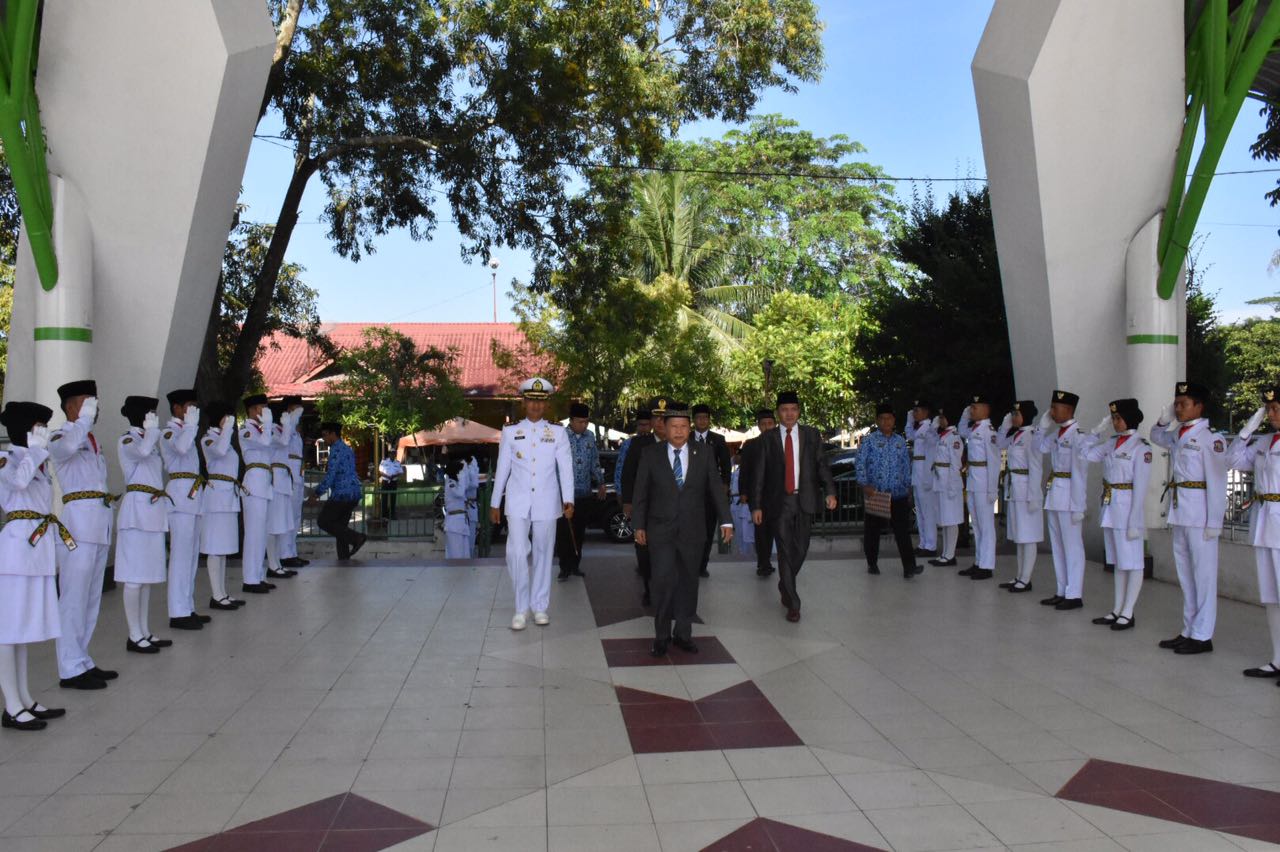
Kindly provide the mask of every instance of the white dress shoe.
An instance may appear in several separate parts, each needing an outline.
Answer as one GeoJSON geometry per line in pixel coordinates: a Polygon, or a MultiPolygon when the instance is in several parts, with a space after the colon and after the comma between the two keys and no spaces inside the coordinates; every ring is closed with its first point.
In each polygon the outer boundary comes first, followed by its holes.
{"type": "Polygon", "coordinates": [[[527,627],[526,615],[523,613],[519,613],[514,616],[511,623],[511,629],[517,631],[523,630],[527,627]]]}
{"type": "Polygon", "coordinates": [[[544,626],[550,623],[549,615],[545,612],[535,612],[533,617],[535,625],[544,626]]]}

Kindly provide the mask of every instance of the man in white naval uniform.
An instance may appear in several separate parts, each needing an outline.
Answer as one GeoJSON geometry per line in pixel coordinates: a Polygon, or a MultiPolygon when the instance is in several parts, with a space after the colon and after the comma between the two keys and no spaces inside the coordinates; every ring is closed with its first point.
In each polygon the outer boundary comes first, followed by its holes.
{"type": "Polygon", "coordinates": [[[88,650],[98,620],[104,576],[112,534],[113,515],[108,487],[107,464],[92,430],[98,411],[97,389],[94,380],[80,380],[61,385],[58,392],[67,422],[50,436],[49,450],[62,494],[62,510],[58,513],[64,525],[78,545],[74,550],[58,548],[57,565],[60,577],[59,612],[62,631],[56,642],[61,687],[78,689],[102,689],[119,673],[97,667],[88,650]]]}
{"type": "Polygon", "coordinates": [[[193,389],[179,389],[165,395],[172,414],[160,436],[160,451],[168,477],[165,489],[169,496],[168,519],[169,532],[168,583],[167,596],[170,628],[199,631],[211,618],[196,613],[194,606],[194,588],[199,558],[199,522],[203,500],[203,483],[200,471],[199,449],[196,443],[199,427],[199,409],[196,405],[197,395],[193,389]]]}
{"type": "Polygon", "coordinates": [[[265,580],[268,518],[271,501],[274,495],[272,467],[273,416],[264,394],[254,394],[244,400],[246,419],[239,431],[240,445],[244,466],[242,482],[241,513],[244,530],[241,550],[243,579],[242,591],[257,594],[269,593],[276,585],[265,580]]]}
{"type": "Polygon", "coordinates": [[[971,401],[962,414],[957,431],[966,442],[967,458],[967,477],[966,484],[969,513],[974,534],[975,565],[957,572],[974,580],[991,579],[995,566],[996,531],[994,514],[997,491],[1000,453],[997,447],[997,438],[990,422],[990,403],[983,394],[971,396],[971,401]]]}
{"type": "Polygon", "coordinates": [[[506,559],[515,594],[515,612],[510,628],[521,631],[527,624],[527,613],[533,609],[535,625],[549,624],[549,597],[557,518],[563,516],[571,519],[574,509],[574,481],[570,446],[565,428],[543,420],[548,396],[555,390],[549,381],[533,377],[521,384],[520,391],[525,401],[525,420],[503,428],[491,500],[491,521],[496,524],[501,520],[500,506],[505,498],[508,529],[506,545],[506,559]],[[529,570],[531,535],[532,539],[532,578],[529,570]]]}
{"type": "Polygon", "coordinates": [[[292,533],[282,539],[281,564],[284,568],[295,569],[309,565],[310,561],[298,556],[297,540],[302,520],[302,510],[306,495],[306,488],[303,467],[303,456],[304,444],[300,423],[304,408],[301,396],[292,395],[284,397],[282,404],[285,410],[293,419],[294,426],[287,445],[287,462],[292,478],[292,533]]]}
{"type": "Polygon", "coordinates": [[[1194,382],[1181,382],[1176,385],[1174,402],[1167,407],[1151,433],[1151,442],[1171,452],[1170,504],[1167,519],[1172,531],[1173,556],[1184,599],[1182,631],[1175,637],[1159,642],[1160,646],[1181,655],[1211,652],[1217,605],[1218,547],[1226,509],[1226,481],[1229,462],[1226,439],[1211,430],[1203,414],[1209,399],[1209,389],[1194,382]]]}
{"type": "Polygon", "coordinates": [[[1079,401],[1079,395],[1060,389],[1053,392],[1049,409],[1038,424],[1040,432],[1038,451],[1050,454],[1051,472],[1046,486],[1045,509],[1057,586],[1055,595],[1041,601],[1042,605],[1065,611],[1082,608],[1085,557],[1083,539],[1083,524],[1086,508],[1087,472],[1088,463],[1083,452],[1093,445],[1076,423],[1075,411],[1079,401]]]}
{"type": "Polygon", "coordinates": [[[931,404],[918,398],[907,416],[905,434],[910,446],[912,467],[911,476],[918,532],[918,545],[915,555],[933,557],[937,555],[938,511],[938,496],[932,489],[932,448],[937,439],[937,432],[931,421],[931,404]]]}
{"type": "Polygon", "coordinates": [[[278,420],[268,428],[273,438],[270,450],[273,492],[268,511],[267,536],[267,577],[273,579],[288,579],[296,575],[298,571],[281,565],[282,555],[294,535],[294,477],[291,464],[288,458],[289,448],[296,426],[296,418],[301,416],[301,408],[295,411],[283,410],[278,420]]]}

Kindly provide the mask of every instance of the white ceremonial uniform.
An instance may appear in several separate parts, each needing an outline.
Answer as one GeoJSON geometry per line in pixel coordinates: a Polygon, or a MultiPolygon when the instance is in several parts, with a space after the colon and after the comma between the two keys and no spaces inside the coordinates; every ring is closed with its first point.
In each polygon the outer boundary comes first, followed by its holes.
{"type": "Polygon", "coordinates": [[[930,475],[934,446],[937,442],[937,431],[931,427],[929,419],[919,423],[912,420],[909,413],[905,432],[911,455],[911,477],[920,548],[926,550],[937,550],[938,496],[933,489],[934,476],[930,475]]]}
{"type": "Polygon", "coordinates": [[[57,643],[59,674],[62,679],[73,678],[96,666],[88,651],[98,619],[105,571],[112,534],[113,515],[108,487],[107,462],[92,432],[93,418],[82,418],[64,424],[50,436],[49,450],[62,495],[62,510],[57,513],[78,545],[74,550],[56,548],[60,588],[58,603],[62,631],[57,643]]]}
{"type": "Polygon", "coordinates": [[[1221,531],[1226,511],[1226,478],[1229,461],[1226,438],[1210,429],[1207,420],[1201,418],[1168,431],[1160,423],[1153,427],[1151,437],[1152,443],[1170,450],[1172,465],[1169,487],[1170,503],[1167,519],[1172,529],[1174,560],[1184,597],[1183,636],[1200,641],[1211,640],[1216,623],[1219,538],[1206,530],[1221,531]]]}
{"type": "Polygon", "coordinates": [[[1043,495],[1041,490],[1043,455],[1037,447],[1039,436],[1033,426],[1024,426],[1015,430],[997,435],[997,448],[1006,452],[1007,466],[1004,491],[1008,539],[1017,544],[1029,544],[1042,542],[1044,537],[1043,495]]]}
{"type": "Polygon", "coordinates": [[[244,530],[244,541],[242,550],[243,582],[249,585],[261,583],[265,578],[269,506],[274,494],[272,460],[272,430],[253,419],[246,421],[239,429],[240,445],[245,465],[241,502],[244,530]]]}
{"type": "Polygon", "coordinates": [[[1259,602],[1268,605],[1280,605],[1280,434],[1267,434],[1244,440],[1236,438],[1228,449],[1231,468],[1252,472],[1254,477],[1254,495],[1250,515],[1250,543],[1254,546],[1259,592],[1259,602]]]}
{"type": "Polygon", "coordinates": [[[1111,439],[1095,444],[1083,453],[1089,463],[1103,462],[1103,487],[1100,523],[1117,571],[1140,571],[1144,569],[1145,498],[1151,471],[1153,455],[1150,444],[1131,429],[1111,439]],[[1139,532],[1135,539],[1128,536],[1130,530],[1139,532]]]}
{"type": "Polygon", "coordinates": [[[958,425],[959,434],[966,440],[968,457],[967,464],[967,500],[975,542],[975,562],[979,569],[993,571],[995,567],[996,534],[994,513],[998,487],[999,456],[995,431],[987,418],[972,424],[966,411],[958,425]]]}
{"type": "Polygon", "coordinates": [[[277,555],[282,555],[283,548],[294,527],[293,504],[294,483],[292,469],[288,458],[290,442],[293,434],[292,419],[282,415],[282,420],[272,423],[270,452],[273,493],[268,515],[267,533],[274,537],[277,555]]]}
{"type": "Polygon", "coordinates": [[[1050,455],[1051,466],[1044,504],[1046,511],[1058,595],[1067,599],[1082,599],[1085,562],[1083,539],[1083,519],[1076,521],[1074,515],[1082,515],[1086,512],[1087,464],[1083,453],[1095,443],[1093,438],[1081,432],[1076,419],[1041,432],[1038,444],[1039,451],[1050,455]]]}
{"type": "Polygon", "coordinates": [[[730,510],[734,525],[734,539],[740,555],[754,554],[754,525],[750,508],[747,501],[747,496],[741,492],[740,471],[740,465],[734,465],[731,472],[730,495],[730,510]]]}
{"type": "Polygon", "coordinates": [[[127,489],[120,502],[115,557],[115,577],[120,583],[151,584],[164,582],[166,577],[165,534],[168,529],[169,500],[164,488],[163,464],[158,445],[162,429],[158,426],[148,429],[133,427],[118,440],[119,458],[127,489]]]}
{"type": "Polygon", "coordinates": [[[208,481],[203,494],[203,514],[200,526],[201,552],[208,555],[225,556],[239,552],[239,514],[241,510],[239,475],[240,458],[232,444],[235,428],[224,431],[216,426],[207,430],[201,441],[201,448],[204,455],[208,481]]]}
{"type": "Polygon", "coordinates": [[[470,551],[473,557],[477,555],[479,518],[478,509],[478,491],[480,484],[480,466],[474,455],[466,464],[464,471],[468,477],[465,484],[466,504],[466,515],[469,528],[470,551]]]}
{"type": "Polygon", "coordinates": [[[292,489],[290,533],[282,539],[283,545],[280,552],[281,558],[296,558],[298,554],[297,545],[297,538],[301,528],[303,507],[306,495],[306,490],[303,466],[303,438],[297,427],[298,423],[294,421],[287,446],[287,463],[291,475],[292,489]]]}
{"type": "Polygon", "coordinates": [[[515,593],[515,613],[545,612],[549,604],[551,572],[557,519],[563,515],[564,505],[574,503],[574,482],[571,452],[566,430],[562,426],[542,420],[535,423],[526,419],[503,428],[490,506],[496,506],[504,501],[508,527],[506,558],[515,593]],[[532,538],[532,580],[529,571],[531,534],[532,538]]]}
{"type": "Polygon", "coordinates": [[[464,559],[471,558],[471,549],[468,541],[469,531],[466,514],[465,481],[467,474],[465,466],[457,478],[446,476],[443,495],[445,516],[444,529],[446,537],[446,559],[464,559]]]}
{"type": "Polygon", "coordinates": [[[170,419],[161,434],[159,446],[168,479],[165,489],[171,502],[169,509],[169,565],[168,610],[170,618],[180,618],[194,614],[194,587],[200,552],[199,528],[203,495],[200,473],[199,449],[196,443],[199,424],[197,419],[187,423],[176,417],[170,419]]]}
{"type": "Polygon", "coordinates": [[[933,490],[938,500],[938,525],[942,527],[957,526],[963,523],[964,509],[963,484],[961,473],[963,462],[964,443],[953,426],[947,426],[939,435],[933,446],[931,466],[933,477],[933,490]]]}
{"type": "Polygon", "coordinates": [[[71,547],[62,540],[59,525],[50,522],[33,545],[30,538],[36,534],[43,520],[13,518],[15,512],[29,512],[48,517],[52,510],[52,483],[46,471],[47,449],[12,446],[8,453],[0,453],[0,503],[8,517],[0,532],[0,644],[13,645],[45,641],[60,636],[59,605],[55,578],[57,551],[71,547]]]}

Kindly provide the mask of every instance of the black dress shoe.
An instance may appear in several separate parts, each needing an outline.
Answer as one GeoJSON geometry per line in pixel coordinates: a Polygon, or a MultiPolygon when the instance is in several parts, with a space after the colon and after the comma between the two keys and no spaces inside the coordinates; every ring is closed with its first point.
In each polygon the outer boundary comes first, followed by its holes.
{"type": "Polygon", "coordinates": [[[113,670],[105,670],[95,666],[85,672],[101,680],[106,681],[117,679],[119,676],[118,672],[113,670]]]}
{"type": "Polygon", "coordinates": [[[561,571],[557,577],[557,582],[564,582],[568,580],[571,575],[569,572],[561,571]]]}
{"type": "Polygon", "coordinates": [[[799,609],[789,609],[786,616],[786,620],[793,623],[801,621],[801,615],[799,609]]]}
{"type": "Polygon", "coordinates": [[[1158,643],[1158,647],[1165,649],[1176,649],[1189,640],[1186,636],[1180,634],[1170,639],[1163,640],[1158,643]]]}
{"type": "Polygon", "coordinates": [[[688,653],[694,654],[698,653],[698,648],[691,638],[689,639],[684,639],[676,637],[671,641],[676,647],[688,653]]]}
{"type": "Polygon", "coordinates": [[[971,576],[975,570],[979,570],[976,565],[967,568],[959,570],[957,573],[958,576],[971,576]]]}
{"type": "Polygon", "coordinates": [[[66,715],[66,710],[63,708],[51,708],[43,707],[38,701],[31,707],[25,709],[38,719],[45,720],[60,718],[66,715]]]}
{"type": "Polygon", "coordinates": [[[279,561],[282,567],[293,569],[303,567],[307,564],[307,561],[297,557],[290,557],[279,561]]]}
{"type": "Polygon", "coordinates": [[[699,574],[699,578],[709,578],[710,575],[708,570],[704,568],[705,569],[700,569],[699,574]]]}
{"type": "Polygon", "coordinates": [[[578,568],[574,568],[571,572],[571,576],[585,577],[585,574],[578,568]]]}
{"type": "Polygon", "coordinates": [[[1032,591],[1034,585],[1030,583],[1020,584],[1020,581],[1016,581],[1009,587],[1008,592],[1018,594],[1032,591]]]}
{"type": "Polygon", "coordinates": [[[197,613],[193,613],[193,616],[199,620],[202,624],[206,624],[211,623],[212,619],[211,616],[197,613]]]}
{"type": "Polygon", "coordinates": [[[1055,610],[1064,611],[1079,609],[1083,607],[1083,602],[1082,598],[1065,598],[1055,605],[1055,610]]]}
{"type": "Polygon", "coordinates": [[[158,638],[153,635],[149,635],[147,639],[151,644],[157,646],[155,647],[164,648],[170,647],[173,645],[173,641],[169,639],[162,639],[158,638]]]}
{"type": "Polygon", "coordinates": [[[867,574],[878,575],[881,573],[877,565],[869,565],[867,569],[867,574]]]}
{"type": "Polygon", "coordinates": [[[368,537],[366,534],[358,533],[359,538],[352,546],[348,557],[353,556],[360,550],[367,541],[368,537]]]}
{"type": "Polygon", "coordinates": [[[209,607],[216,610],[233,611],[239,608],[238,604],[231,602],[229,598],[222,601],[212,598],[209,600],[209,607]]]}
{"type": "Polygon", "coordinates": [[[187,630],[199,630],[203,629],[203,623],[193,614],[188,616],[173,618],[169,618],[169,626],[174,629],[187,630]]]}
{"type": "Polygon", "coordinates": [[[1066,599],[1059,595],[1055,595],[1051,597],[1041,600],[1039,604],[1046,606],[1054,606],[1066,599]]]}
{"type": "Polygon", "coordinates": [[[107,688],[107,682],[94,676],[89,672],[85,672],[71,678],[60,679],[59,686],[66,689],[91,690],[99,690],[107,688]]]}
{"type": "Polygon", "coordinates": [[[939,558],[929,560],[929,564],[938,567],[953,567],[957,564],[957,560],[953,557],[949,559],[939,558]]]}
{"type": "Polygon", "coordinates": [[[975,568],[969,576],[971,580],[982,580],[991,579],[994,573],[992,569],[975,568]]]}
{"type": "Polygon", "coordinates": [[[998,584],[998,588],[1007,590],[1012,588],[1015,584],[1016,580],[1014,581],[1008,581],[998,584]]]}
{"type": "Polygon", "coordinates": [[[914,552],[914,555],[918,557],[935,557],[937,553],[936,549],[930,549],[917,547],[914,552]]]}
{"type": "Polygon", "coordinates": [[[667,656],[668,642],[666,641],[657,640],[653,644],[650,651],[650,656],[656,658],[661,658],[667,656]]]}
{"type": "Polygon", "coordinates": [[[924,565],[920,563],[916,563],[913,568],[913,574],[919,575],[924,572],[924,565]]]}
{"type": "Polygon", "coordinates": [[[774,573],[775,569],[771,566],[763,566],[757,568],[756,573],[758,576],[765,577],[769,576],[774,573]]]}
{"type": "Polygon", "coordinates": [[[647,607],[652,606],[651,597],[647,592],[642,598],[642,606],[647,607]]]}
{"type": "Polygon", "coordinates": [[[913,579],[918,572],[917,568],[914,566],[910,567],[904,568],[903,573],[903,578],[908,580],[913,579]]]}
{"type": "Polygon", "coordinates": [[[1113,625],[1119,617],[1113,612],[1105,616],[1094,618],[1091,623],[1095,625],[1113,625]]]}
{"type": "Polygon", "coordinates": [[[47,722],[37,718],[27,710],[20,711],[16,716],[11,716],[6,709],[0,717],[0,726],[11,729],[32,731],[41,730],[47,727],[47,722]]]}
{"type": "Polygon", "coordinates": [[[1213,645],[1211,640],[1200,640],[1188,639],[1186,642],[1174,649],[1174,653],[1180,655],[1192,655],[1205,653],[1209,653],[1213,651],[1213,645]]]}
{"type": "Polygon", "coordinates": [[[268,568],[266,572],[266,576],[278,579],[288,579],[296,576],[297,572],[290,570],[279,570],[268,568]]]}
{"type": "Polygon", "coordinates": [[[1269,663],[1265,666],[1250,668],[1243,671],[1244,676],[1254,678],[1280,678],[1280,669],[1276,668],[1273,664],[1269,663]]]}
{"type": "Polygon", "coordinates": [[[293,567],[305,567],[310,564],[310,560],[300,557],[294,557],[294,561],[299,564],[293,567]]]}
{"type": "Polygon", "coordinates": [[[1136,625],[1136,620],[1131,617],[1127,618],[1119,615],[1116,622],[1110,626],[1110,630],[1115,631],[1122,631],[1131,629],[1136,625]]]}
{"type": "Polygon", "coordinates": [[[145,638],[141,641],[148,644],[135,643],[133,640],[127,640],[126,650],[130,652],[145,654],[158,654],[161,648],[151,643],[145,638]]]}

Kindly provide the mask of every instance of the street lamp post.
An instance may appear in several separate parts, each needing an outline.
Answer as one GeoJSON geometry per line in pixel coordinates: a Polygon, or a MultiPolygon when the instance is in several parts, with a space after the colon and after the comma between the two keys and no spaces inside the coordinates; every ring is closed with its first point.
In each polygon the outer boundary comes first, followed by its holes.
{"type": "Polygon", "coordinates": [[[490,258],[488,265],[492,272],[493,306],[493,322],[497,323],[498,319],[497,314],[497,298],[496,275],[500,264],[497,258],[490,258]]]}

